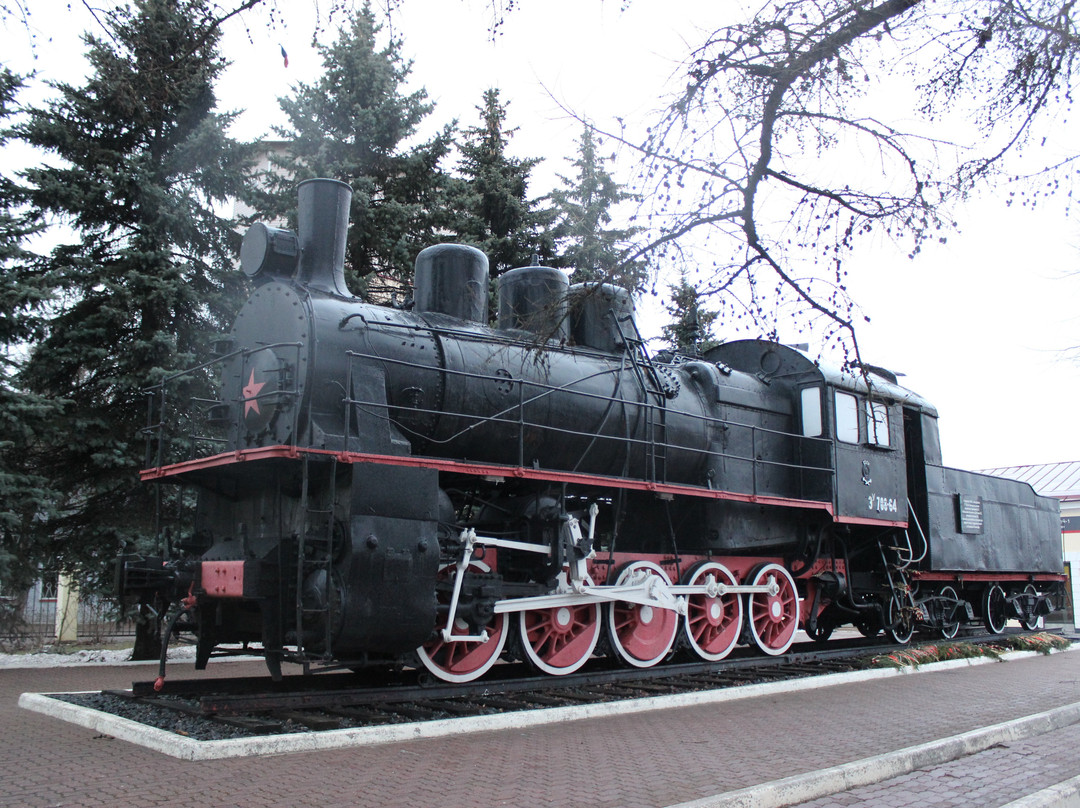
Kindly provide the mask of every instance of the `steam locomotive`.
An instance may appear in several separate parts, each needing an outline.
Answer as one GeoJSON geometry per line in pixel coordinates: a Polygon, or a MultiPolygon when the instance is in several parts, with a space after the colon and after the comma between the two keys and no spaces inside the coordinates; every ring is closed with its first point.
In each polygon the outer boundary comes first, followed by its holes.
{"type": "Polygon", "coordinates": [[[350,188],[331,179],[300,183],[297,232],[255,224],[242,240],[241,268],[256,286],[212,360],[153,388],[145,480],[160,486],[162,557],[126,557],[121,566],[120,593],[174,613],[168,629],[194,632],[199,669],[224,645],[260,648],[275,679],[286,661],[316,668],[413,665],[451,683],[476,679],[502,659],[524,660],[547,675],[567,675],[601,654],[641,668],[678,654],[719,661],[742,642],[773,656],[786,652],[800,629],[822,642],[841,624],[906,643],[917,630],[952,637],[969,621],[1000,633],[1010,618],[1034,628],[1064,592],[1058,506],[1025,484],[947,468],[941,462],[935,409],[880,367],[841,373],[775,341],[728,341],[700,356],[649,357],[637,330],[630,294],[612,285],[570,285],[564,272],[546,266],[522,267],[498,276],[497,325],[488,325],[489,275],[485,254],[469,246],[443,243],[419,253],[412,306],[378,306],[354,298],[343,281],[350,188]],[[213,377],[220,391],[211,401],[190,392],[213,377]]]}

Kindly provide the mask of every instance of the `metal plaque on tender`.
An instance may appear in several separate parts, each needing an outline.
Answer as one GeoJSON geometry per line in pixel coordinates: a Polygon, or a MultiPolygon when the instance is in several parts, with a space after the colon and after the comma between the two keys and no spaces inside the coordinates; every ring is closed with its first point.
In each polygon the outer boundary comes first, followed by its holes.
{"type": "Polygon", "coordinates": [[[982,498],[975,496],[957,494],[957,504],[958,532],[965,534],[982,534],[984,524],[982,498]]]}

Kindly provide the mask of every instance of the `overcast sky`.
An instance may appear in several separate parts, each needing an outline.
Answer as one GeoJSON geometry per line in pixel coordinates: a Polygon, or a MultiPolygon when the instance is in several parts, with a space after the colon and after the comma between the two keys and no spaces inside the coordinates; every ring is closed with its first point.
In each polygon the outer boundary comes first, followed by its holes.
{"type": "MultiPolygon", "coordinates": [[[[1080,342],[1080,227],[1053,202],[1036,212],[1006,207],[1000,192],[974,200],[959,212],[960,234],[951,234],[946,245],[932,244],[913,262],[888,243],[849,258],[853,293],[872,322],[861,333],[864,359],[906,375],[900,381],[939,407],[945,463],[965,468],[983,468],[1080,459],[1080,366],[1061,353],[1080,342]]],[[[548,158],[533,179],[536,194],[549,190],[559,172],[567,175],[580,126],[559,109],[559,101],[603,125],[618,117],[644,127],[674,82],[679,62],[700,30],[722,21],[733,5],[685,0],[634,0],[624,12],[613,0],[525,0],[493,42],[487,31],[488,14],[483,0],[406,0],[393,25],[414,64],[413,85],[425,87],[436,105],[433,126],[455,118],[471,126],[484,89],[497,85],[510,103],[508,125],[520,129],[512,144],[516,155],[548,158]]],[[[310,2],[289,0],[283,26],[268,28],[259,14],[249,15],[250,39],[235,25],[225,41],[225,54],[233,64],[218,91],[224,109],[246,109],[234,134],[247,140],[269,135],[269,125],[281,121],[276,100],[294,81],[315,81],[320,61],[310,45],[313,26],[310,2]],[[284,45],[290,58],[286,69],[279,53],[284,45]]],[[[3,30],[6,64],[22,72],[34,66],[43,76],[77,82],[83,70],[77,33],[90,23],[81,7],[62,0],[37,0],[33,10],[39,30],[33,62],[24,30],[3,30]]],[[[643,330],[657,334],[660,321],[646,304],[643,330]]],[[[781,339],[798,339],[781,331],[781,339]]]]}

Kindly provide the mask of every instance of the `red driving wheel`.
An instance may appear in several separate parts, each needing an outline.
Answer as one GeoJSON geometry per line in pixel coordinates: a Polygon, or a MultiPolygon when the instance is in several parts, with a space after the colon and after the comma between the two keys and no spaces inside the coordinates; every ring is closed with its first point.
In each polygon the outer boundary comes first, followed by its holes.
{"type": "Polygon", "coordinates": [[[752,636],[761,650],[770,655],[783,654],[791,645],[798,627],[800,614],[798,593],[794,579],[784,567],[776,563],[769,563],[756,568],[750,575],[750,586],[767,585],[772,578],[778,587],[776,594],[754,593],[748,594],[748,618],[752,636]]]}
{"type": "MultiPolygon", "coordinates": [[[[685,624],[685,634],[694,653],[702,659],[713,661],[719,660],[727,656],[737,643],[742,627],[743,608],[741,600],[737,594],[729,594],[710,596],[706,593],[687,596],[687,614],[685,624]]],[[[722,564],[715,562],[701,562],[690,569],[684,577],[686,585],[705,585],[711,580],[718,584],[733,586],[737,583],[734,575],[722,564]]]]}
{"type": "Polygon", "coordinates": [[[583,666],[592,655],[600,635],[600,605],[596,603],[524,611],[520,613],[519,626],[523,652],[530,663],[543,672],[553,675],[563,675],[574,672],[583,666]]]}
{"type": "MultiPolygon", "coordinates": [[[[662,661],[670,651],[676,636],[679,624],[678,614],[672,610],[653,605],[617,601],[612,603],[608,611],[608,635],[615,653],[623,662],[636,667],[649,667],[662,661]]],[[[671,580],[661,567],[651,562],[639,561],[624,566],[616,577],[616,586],[625,585],[643,578],[656,578],[655,584],[664,587],[670,586],[671,580]]]]}
{"type": "MultiPolygon", "coordinates": [[[[471,640],[446,642],[441,635],[418,648],[416,653],[425,669],[441,680],[458,683],[471,681],[483,675],[497,662],[505,645],[507,635],[505,614],[496,614],[484,629],[488,635],[487,641],[471,640]]],[[[458,617],[453,628],[454,634],[461,635],[471,634],[471,630],[467,622],[458,617]]],[[[482,562],[474,560],[469,563],[469,572],[488,573],[491,569],[482,562]]],[[[452,564],[440,569],[439,579],[452,578],[456,573],[458,565],[452,564]]]]}

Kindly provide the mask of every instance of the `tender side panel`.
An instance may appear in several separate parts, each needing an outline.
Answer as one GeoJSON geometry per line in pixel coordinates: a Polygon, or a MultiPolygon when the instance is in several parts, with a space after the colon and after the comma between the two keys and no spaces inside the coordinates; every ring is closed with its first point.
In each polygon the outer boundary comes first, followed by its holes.
{"type": "Polygon", "coordinates": [[[930,566],[935,569],[970,571],[1020,571],[1057,573],[1063,570],[1059,525],[1059,508],[1056,500],[1037,496],[1029,484],[938,466],[927,465],[927,474],[930,545],[930,566]]]}

